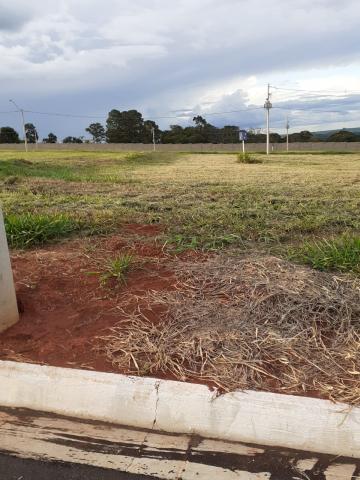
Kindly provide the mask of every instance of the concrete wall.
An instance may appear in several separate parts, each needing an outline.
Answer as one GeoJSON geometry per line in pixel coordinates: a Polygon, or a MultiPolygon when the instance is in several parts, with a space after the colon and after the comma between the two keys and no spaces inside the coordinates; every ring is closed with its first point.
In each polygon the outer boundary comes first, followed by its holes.
{"type": "MultiPolygon", "coordinates": [[[[53,150],[60,151],[98,151],[103,152],[110,151],[114,152],[121,151],[153,151],[153,144],[38,144],[37,146],[33,145],[29,145],[30,151],[49,151],[53,150]]],[[[157,151],[197,152],[240,152],[243,147],[239,144],[160,144],[156,146],[157,151]]],[[[290,143],[290,151],[307,151],[360,152],[360,142],[322,142],[312,143],[290,143]]],[[[24,152],[24,144],[0,144],[0,150],[8,150],[24,152]]],[[[266,144],[249,144],[245,144],[248,152],[266,152],[266,144]]],[[[286,144],[272,144],[273,151],[286,151],[286,144]]]]}

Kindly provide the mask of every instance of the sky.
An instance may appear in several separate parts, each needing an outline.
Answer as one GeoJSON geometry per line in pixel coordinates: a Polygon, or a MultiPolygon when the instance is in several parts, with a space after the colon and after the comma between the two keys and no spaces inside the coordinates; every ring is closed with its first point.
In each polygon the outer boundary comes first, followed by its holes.
{"type": "Polygon", "coordinates": [[[41,139],[52,131],[61,139],[68,135],[86,135],[85,129],[90,123],[98,121],[105,124],[107,113],[114,108],[121,110],[138,109],[146,118],[155,119],[163,129],[172,124],[190,125],[194,115],[201,114],[215,126],[236,125],[242,128],[264,129],[265,120],[264,103],[269,83],[273,108],[271,112],[271,130],[283,133],[287,115],[292,132],[303,129],[318,130],[347,127],[360,127],[360,4],[358,0],[246,0],[146,0],[38,0],[31,2],[20,0],[0,0],[0,125],[21,130],[21,119],[10,99],[25,111],[25,121],[35,123],[41,139]]]}

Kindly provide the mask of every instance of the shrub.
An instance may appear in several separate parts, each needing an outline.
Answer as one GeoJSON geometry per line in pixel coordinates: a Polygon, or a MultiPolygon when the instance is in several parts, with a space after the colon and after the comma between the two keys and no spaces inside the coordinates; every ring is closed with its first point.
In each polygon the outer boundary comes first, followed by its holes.
{"type": "Polygon", "coordinates": [[[253,156],[248,153],[239,153],[237,156],[237,163],[254,164],[259,164],[263,163],[261,159],[253,157],[253,156]]]}

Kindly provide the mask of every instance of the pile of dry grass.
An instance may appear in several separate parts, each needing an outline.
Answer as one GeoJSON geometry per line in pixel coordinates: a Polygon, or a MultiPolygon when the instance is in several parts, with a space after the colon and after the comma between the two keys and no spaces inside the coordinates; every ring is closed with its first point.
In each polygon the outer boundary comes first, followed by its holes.
{"type": "Polygon", "coordinates": [[[302,392],[353,404],[360,404],[360,282],[349,277],[316,272],[273,257],[253,257],[244,259],[220,255],[201,263],[181,263],[177,265],[179,290],[160,294],[149,293],[147,298],[149,305],[166,304],[167,311],[157,324],[152,323],[139,312],[129,316],[128,321],[113,328],[111,334],[102,340],[108,358],[123,371],[144,375],[162,372],[183,380],[201,380],[215,384],[225,391],[237,389],[256,389],[292,393],[302,392]]]}

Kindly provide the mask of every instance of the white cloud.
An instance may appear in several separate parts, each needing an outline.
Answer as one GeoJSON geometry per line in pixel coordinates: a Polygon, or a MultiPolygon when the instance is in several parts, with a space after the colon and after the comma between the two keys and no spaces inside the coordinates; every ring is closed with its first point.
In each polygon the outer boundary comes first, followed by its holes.
{"type": "MultiPolygon", "coordinates": [[[[203,112],[216,111],[223,108],[235,110],[250,104],[263,102],[263,90],[268,78],[284,84],[289,81],[294,86],[294,71],[297,75],[296,82],[301,85],[302,80],[311,84],[311,72],[315,71],[318,79],[326,71],[321,87],[333,88],[331,69],[346,68],[345,78],[351,75],[351,69],[357,68],[360,33],[358,26],[360,7],[358,1],[312,0],[263,0],[256,3],[243,0],[180,0],[173,2],[162,0],[145,1],[115,0],[70,0],[52,1],[38,0],[31,6],[21,0],[12,0],[11,6],[0,0],[2,15],[0,22],[0,53],[2,60],[0,75],[0,110],[4,110],[10,96],[15,96],[29,109],[57,110],[71,107],[72,112],[105,112],[113,106],[142,108],[145,114],[154,115],[185,107],[203,112]]],[[[249,113],[247,122],[263,122],[263,111],[249,113]]],[[[234,114],[223,119],[229,122],[239,121],[239,117],[234,114]]],[[[55,128],[64,131],[58,118],[55,128]]],[[[219,116],[216,123],[223,122],[219,116]]]]}

